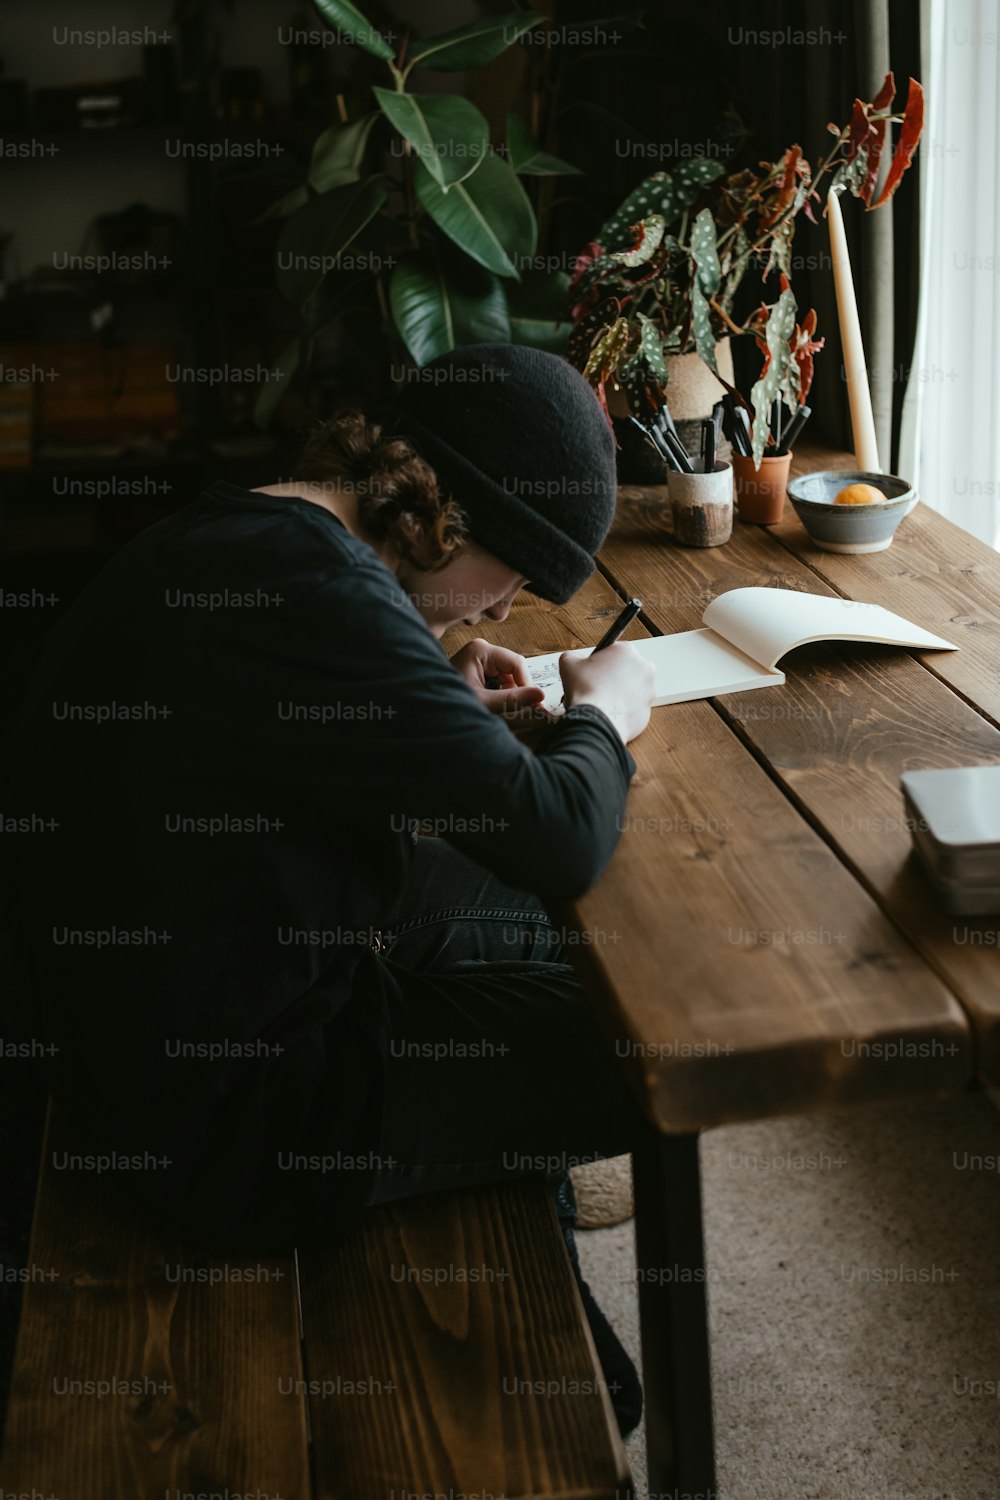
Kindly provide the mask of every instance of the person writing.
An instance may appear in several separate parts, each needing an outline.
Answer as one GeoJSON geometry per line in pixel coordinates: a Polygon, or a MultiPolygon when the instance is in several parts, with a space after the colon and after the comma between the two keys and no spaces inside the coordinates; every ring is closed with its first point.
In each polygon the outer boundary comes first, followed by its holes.
{"type": "MultiPolygon", "coordinates": [[[[568,1165],[629,1150],[639,1118],[621,1071],[592,1015],[545,904],[581,896],[606,866],[618,838],[634,763],[626,746],[648,724],[654,668],[620,643],[585,659],[562,658],[566,713],[534,751],[512,732],[504,714],[539,702],[520,655],[478,638],[448,659],[439,642],[451,626],[503,621],[521,588],[562,604],[589,578],[615,509],[614,439],[590,386],[564,360],[525,347],[482,344],[457,350],[414,373],[384,425],[348,411],[310,433],[294,480],[246,490],[222,481],[120,550],[51,633],[9,747],[8,802],[52,820],[5,867],[6,908],[32,1028],[55,1044],[47,1081],[76,1140],[141,1164],[115,1176],[169,1229],[228,1247],[333,1237],[371,1206],[401,1196],[528,1175],[549,1176],[569,1226],[568,1165]]],[[[634,1426],[641,1401],[635,1372],[589,1296],[586,1304],[606,1371],[614,1370],[620,1424],[634,1426]]]]}

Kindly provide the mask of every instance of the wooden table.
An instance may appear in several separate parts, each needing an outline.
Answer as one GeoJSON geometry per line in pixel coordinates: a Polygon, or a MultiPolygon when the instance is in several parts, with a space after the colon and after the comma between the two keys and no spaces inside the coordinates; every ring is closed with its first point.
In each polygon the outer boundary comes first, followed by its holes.
{"type": "MultiPolygon", "coordinates": [[[[823,553],[812,545],[790,507],[775,528],[736,524],[731,542],[713,550],[674,545],[665,488],[625,488],[597,576],[564,608],[525,596],[489,637],[528,654],[595,642],[626,596],[638,595],[645,609],[626,637],[696,628],[710,599],[732,588],[765,584],[880,603],[958,644],[959,652],[919,654],[879,646],[835,644],[801,648],[783,661],[785,686],[658,709],[633,750],[638,766],[620,846],[598,885],[559,915],[592,938],[578,947],[581,974],[637,1090],[650,1128],[635,1158],[638,1260],[651,1493],[714,1493],[710,1371],[704,1285],[697,1133],[721,1124],[860,1104],[938,1098],[980,1081],[1000,1083],[1000,980],[996,919],[956,919],[938,910],[913,858],[900,787],[902,771],[1000,760],[1000,555],[921,504],[904,520],[889,551],[856,557],[823,553]]],[[[799,454],[796,468],[851,467],[851,455],[812,451],[799,454]]]]}

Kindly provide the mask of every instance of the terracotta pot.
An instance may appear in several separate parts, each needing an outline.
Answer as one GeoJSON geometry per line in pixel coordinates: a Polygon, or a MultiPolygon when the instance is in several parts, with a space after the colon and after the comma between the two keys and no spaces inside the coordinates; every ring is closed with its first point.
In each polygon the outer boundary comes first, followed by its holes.
{"type": "Polygon", "coordinates": [[[790,452],[780,456],[762,458],[760,469],[755,471],[753,459],[733,452],[731,460],[735,479],[735,494],[738,518],[741,522],[769,525],[781,521],[783,517],[790,463],[793,456],[790,452]]]}

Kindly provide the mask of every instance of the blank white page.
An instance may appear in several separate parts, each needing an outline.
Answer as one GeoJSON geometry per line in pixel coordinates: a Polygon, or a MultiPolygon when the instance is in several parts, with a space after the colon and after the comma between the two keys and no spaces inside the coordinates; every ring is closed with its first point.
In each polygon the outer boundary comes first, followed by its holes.
{"type": "MultiPolygon", "coordinates": [[[[782,672],[763,668],[712,630],[703,629],[625,642],[655,664],[657,677],[653,706],[689,701],[739,691],[781,684],[786,680],[782,672]]],[[[527,659],[530,680],[546,691],[542,707],[552,713],[558,712],[563,690],[558,665],[560,652],[527,659]]],[[[573,657],[587,656],[593,648],[587,647],[564,653],[573,657]]]]}
{"type": "Polygon", "coordinates": [[[783,655],[796,646],[818,640],[857,640],[927,649],[959,649],[951,643],[880,606],[835,597],[767,587],[751,587],[732,590],[715,598],[703,613],[703,623],[735,645],[764,667],[774,667],[783,655]]]}

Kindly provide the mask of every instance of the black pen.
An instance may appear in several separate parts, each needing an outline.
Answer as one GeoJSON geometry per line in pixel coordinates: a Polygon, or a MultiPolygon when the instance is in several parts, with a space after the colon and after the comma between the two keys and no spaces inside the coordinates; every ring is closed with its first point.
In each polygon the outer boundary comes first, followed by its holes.
{"type": "Polygon", "coordinates": [[[625,629],[640,613],[642,605],[640,600],[633,598],[627,602],[619,615],[592,650],[590,655],[595,654],[616,642],[625,629]]]}
{"type": "MultiPolygon", "coordinates": [[[[626,603],[619,615],[589,654],[591,655],[615,643],[626,628],[640,613],[642,605],[640,600],[633,598],[626,603]]],[[[486,679],[485,687],[494,690],[499,689],[499,679],[495,678],[486,679]]]]}
{"type": "Polygon", "coordinates": [[[791,420],[784,434],[784,451],[790,451],[792,443],[796,440],[805,424],[811,414],[811,408],[807,405],[800,404],[795,415],[791,420]]]}
{"type": "Polygon", "coordinates": [[[744,456],[751,456],[751,447],[747,438],[745,424],[737,415],[739,409],[731,395],[727,395],[723,400],[723,428],[733,448],[740,454],[744,456]]]}
{"type": "Polygon", "coordinates": [[[655,414],[653,420],[654,426],[666,436],[671,433],[678,443],[680,443],[680,437],[666,401],[665,400],[655,414]]]}
{"type": "Polygon", "coordinates": [[[694,466],[687,451],[676,432],[665,430],[663,434],[664,441],[673,454],[679,466],[680,472],[689,473],[694,473],[694,466]]]}
{"type": "Polygon", "coordinates": [[[665,440],[658,429],[648,427],[636,417],[631,416],[627,419],[636,426],[646,439],[654,448],[659,457],[663,459],[666,465],[675,472],[681,472],[680,463],[671,450],[667,448],[665,440]]]}
{"type": "Polygon", "coordinates": [[[746,407],[738,403],[734,403],[734,413],[738,426],[743,434],[746,456],[752,456],[753,450],[753,423],[746,407]]]}
{"type": "Polygon", "coordinates": [[[714,428],[714,448],[717,457],[724,429],[723,425],[724,413],[723,401],[719,400],[713,407],[712,412],[712,417],[714,428]]]}
{"type": "Polygon", "coordinates": [[[714,419],[710,417],[702,420],[702,471],[705,475],[714,473],[716,460],[715,456],[716,450],[716,432],[714,419]]]}

